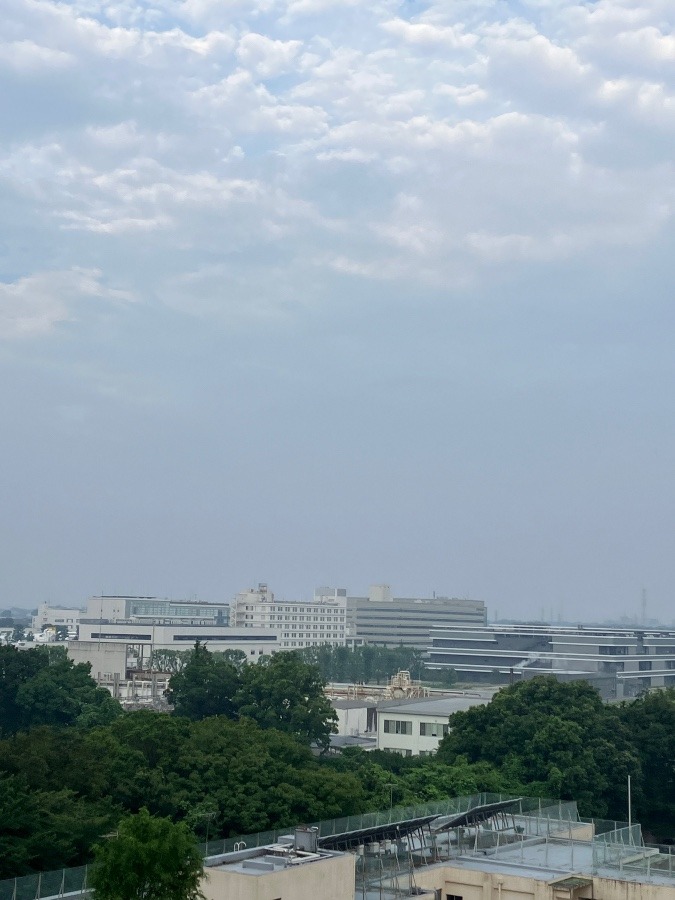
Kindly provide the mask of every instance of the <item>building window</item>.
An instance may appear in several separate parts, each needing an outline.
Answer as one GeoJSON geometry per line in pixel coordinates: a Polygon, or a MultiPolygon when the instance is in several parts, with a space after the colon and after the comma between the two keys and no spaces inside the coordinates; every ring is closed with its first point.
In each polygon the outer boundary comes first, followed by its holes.
{"type": "Polygon", "coordinates": [[[393,734],[412,735],[412,722],[400,720],[392,720],[384,719],[384,733],[393,734]]]}
{"type": "Polygon", "coordinates": [[[427,723],[422,722],[420,725],[420,736],[437,737],[443,737],[449,733],[449,724],[427,723]]]}

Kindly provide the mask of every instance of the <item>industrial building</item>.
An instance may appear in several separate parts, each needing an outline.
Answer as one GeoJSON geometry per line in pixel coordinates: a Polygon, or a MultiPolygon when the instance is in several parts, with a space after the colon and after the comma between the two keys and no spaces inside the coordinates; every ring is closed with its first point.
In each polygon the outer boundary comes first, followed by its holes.
{"type": "Polygon", "coordinates": [[[197,641],[207,645],[211,651],[221,652],[229,650],[241,651],[251,663],[280,649],[276,632],[259,628],[238,628],[230,626],[228,604],[147,597],[118,596],[97,596],[89,599],[86,611],[80,619],[78,640],[67,642],[68,655],[76,662],[91,663],[93,677],[111,690],[114,695],[124,699],[130,682],[138,675],[158,667],[153,664],[153,656],[164,651],[184,651],[192,649],[197,641]]]}
{"type": "Polygon", "coordinates": [[[34,634],[39,634],[47,625],[66,627],[71,633],[75,633],[81,616],[84,614],[83,609],[73,607],[69,608],[58,606],[51,606],[45,602],[38,607],[36,614],[32,617],[31,628],[34,634]]]}
{"type": "Polygon", "coordinates": [[[205,900],[327,900],[353,900],[354,888],[355,858],[351,853],[322,849],[318,845],[316,828],[295,828],[294,835],[283,836],[277,842],[263,846],[248,847],[244,840],[236,851],[207,859],[201,888],[205,900]]]}
{"type": "Polygon", "coordinates": [[[205,865],[205,892],[208,900],[277,900],[324,897],[340,900],[396,900],[406,897],[424,897],[428,900],[615,900],[671,900],[675,894],[675,858],[670,849],[645,845],[639,825],[581,819],[575,803],[482,794],[317,823],[299,831],[313,840],[306,863],[296,864],[289,861],[298,851],[297,837],[279,832],[253,835],[211,843],[205,865]],[[217,889],[217,879],[229,875],[229,880],[217,889]]]}
{"type": "MultiPolygon", "coordinates": [[[[403,646],[427,651],[432,629],[448,625],[481,626],[487,623],[487,612],[485,604],[481,601],[436,596],[427,598],[394,597],[389,585],[380,584],[371,586],[367,597],[351,596],[346,597],[347,611],[348,638],[351,645],[368,644],[388,647],[403,646]]],[[[319,591],[327,591],[331,589],[323,588],[319,591]]]]}
{"type": "Polygon", "coordinates": [[[453,668],[462,680],[506,684],[518,679],[544,674],[554,675],[563,680],[585,679],[594,683],[605,697],[629,697],[650,689],[675,685],[675,631],[657,628],[607,628],[594,626],[508,625],[494,625],[481,627],[451,626],[437,627],[432,630],[428,650],[428,664],[435,668],[453,668]]]}

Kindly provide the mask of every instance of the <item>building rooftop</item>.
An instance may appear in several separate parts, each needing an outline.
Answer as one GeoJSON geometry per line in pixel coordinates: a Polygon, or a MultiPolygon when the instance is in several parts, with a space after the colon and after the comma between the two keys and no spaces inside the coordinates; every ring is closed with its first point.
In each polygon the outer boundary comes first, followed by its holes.
{"type": "Polygon", "coordinates": [[[312,851],[295,848],[293,836],[289,835],[286,840],[282,839],[277,843],[266,846],[240,850],[205,860],[206,868],[217,870],[234,872],[253,877],[257,877],[283,870],[290,867],[315,863],[332,858],[337,854],[331,851],[319,849],[312,851]]]}
{"type": "Polygon", "coordinates": [[[475,706],[488,704],[493,696],[493,692],[471,692],[466,694],[436,698],[407,699],[388,701],[378,704],[378,712],[396,711],[400,713],[405,713],[417,715],[448,716],[459,711],[465,711],[475,706]]]}

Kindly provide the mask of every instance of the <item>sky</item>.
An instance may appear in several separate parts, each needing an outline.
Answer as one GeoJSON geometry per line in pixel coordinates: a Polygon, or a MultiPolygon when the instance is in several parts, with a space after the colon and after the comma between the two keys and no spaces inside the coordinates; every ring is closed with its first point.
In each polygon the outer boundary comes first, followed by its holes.
{"type": "Polygon", "coordinates": [[[4,1],[0,55],[0,607],[83,603],[91,593],[125,593],[221,600],[264,580],[279,597],[307,598],[318,585],[343,586],[356,595],[383,581],[398,595],[468,597],[486,602],[490,616],[601,619],[640,615],[643,589],[649,615],[672,624],[675,565],[675,306],[675,4],[670,0],[210,0],[4,1]]]}

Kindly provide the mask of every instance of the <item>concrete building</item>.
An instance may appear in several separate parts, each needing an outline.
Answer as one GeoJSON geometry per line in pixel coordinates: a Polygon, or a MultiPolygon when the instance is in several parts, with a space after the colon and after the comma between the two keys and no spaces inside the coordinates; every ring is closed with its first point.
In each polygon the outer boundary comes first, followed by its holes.
{"type": "Polygon", "coordinates": [[[507,684],[517,679],[542,674],[553,674],[563,680],[586,679],[597,685],[605,697],[633,696],[645,690],[675,685],[675,631],[651,628],[622,629],[591,626],[555,626],[535,624],[531,625],[491,625],[483,627],[446,626],[432,629],[428,650],[428,663],[433,667],[455,669],[463,680],[507,684]]]}
{"type": "Polygon", "coordinates": [[[292,601],[276,599],[266,584],[259,584],[257,589],[251,589],[237,594],[230,606],[230,616],[232,625],[240,629],[256,628],[272,630],[279,635],[279,649],[290,650],[326,644],[339,646],[346,644],[346,592],[336,591],[323,593],[324,589],[317,591],[312,601],[292,601]]]}
{"type": "Polygon", "coordinates": [[[150,670],[152,654],[161,651],[189,651],[197,641],[206,644],[211,651],[237,650],[243,652],[251,663],[264,655],[274,653],[279,647],[276,632],[266,629],[229,627],[229,604],[132,596],[97,596],[89,599],[86,611],[80,617],[78,640],[68,642],[68,654],[77,662],[89,662],[92,667],[92,676],[107,686],[114,685],[113,693],[135,674],[150,670]]]}
{"type": "Polygon", "coordinates": [[[229,622],[229,604],[224,602],[213,602],[171,599],[147,596],[103,595],[89,598],[84,616],[87,620],[105,620],[111,622],[147,622],[171,624],[186,624],[227,626],[229,622]]]}
{"type": "Polygon", "coordinates": [[[389,585],[373,585],[367,597],[347,596],[348,638],[352,644],[370,644],[389,647],[404,645],[426,651],[429,645],[431,629],[448,625],[481,626],[487,623],[487,609],[482,601],[443,597],[419,598],[393,597],[389,585]]]}
{"type": "Polygon", "coordinates": [[[45,602],[38,607],[36,615],[33,616],[31,626],[33,633],[39,634],[47,625],[68,627],[69,631],[75,632],[80,618],[84,613],[82,608],[69,608],[57,606],[51,606],[45,602]]]}
{"type": "MultiPolygon", "coordinates": [[[[200,888],[208,900],[402,900],[410,896],[427,900],[672,900],[675,896],[675,854],[673,848],[645,845],[639,825],[580,818],[575,802],[481,794],[434,801],[414,807],[387,809],[296,827],[294,835],[278,830],[210,841],[200,888]]],[[[49,879],[34,875],[0,882],[0,896],[52,900],[65,896],[77,900],[89,897],[86,867],[53,873],[49,879]]]]}
{"type": "Polygon", "coordinates": [[[93,665],[94,655],[104,643],[125,644],[127,648],[127,668],[142,669],[149,668],[152,651],[169,650],[191,650],[197,641],[208,645],[210,651],[240,650],[244,653],[249,661],[254,662],[263,655],[275,652],[279,647],[276,634],[266,629],[240,629],[223,625],[196,624],[156,624],[152,622],[132,622],[82,619],[80,625],[79,640],[68,644],[69,653],[75,653],[75,647],[71,648],[69,644],[77,644],[80,651],[86,647],[93,665]]]}
{"type": "Polygon", "coordinates": [[[391,751],[406,756],[427,756],[435,753],[441,740],[449,731],[448,718],[455,712],[468,710],[474,706],[488,704],[493,694],[489,693],[473,692],[437,698],[391,701],[379,704],[377,708],[377,749],[391,751]]]}
{"type": "Polygon", "coordinates": [[[315,829],[297,828],[294,836],[280,838],[278,842],[260,847],[242,847],[235,851],[206,859],[201,889],[206,900],[318,900],[354,900],[355,858],[352,854],[321,849],[317,846],[315,829]]]}

